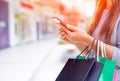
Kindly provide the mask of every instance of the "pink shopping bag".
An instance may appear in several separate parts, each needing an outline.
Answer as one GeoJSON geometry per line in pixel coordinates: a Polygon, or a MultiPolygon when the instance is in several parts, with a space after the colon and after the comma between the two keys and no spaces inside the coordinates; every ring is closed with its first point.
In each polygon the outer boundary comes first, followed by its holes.
{"type": "Polygon", "coordinates": [[[117,81],[118,71],[119,70],[115,70],[114,72],[113,81],[117,81]]]}

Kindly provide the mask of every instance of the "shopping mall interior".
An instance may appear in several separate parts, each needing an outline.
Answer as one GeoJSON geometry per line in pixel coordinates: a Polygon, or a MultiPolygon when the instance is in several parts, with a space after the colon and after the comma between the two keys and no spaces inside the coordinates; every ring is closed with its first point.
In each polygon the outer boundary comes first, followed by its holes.
{"type": "Polygon", "coordinates": [[[60,37],[58,34],[58,25],[54,22],[53,22],[51,18],[54,17],[58,17],[65,21],[65,23],[67,23],[79,27],[85,31],[86,31],[86,28],[89,24],[94,11],[95,1],[96,0],[0,0],[0,81],[55,81],[56,78],[69,58],[75,58],[78,53],[79,55],[79,52],[77,48],[73,45],[66,42],[60,39],[60,37]]]}

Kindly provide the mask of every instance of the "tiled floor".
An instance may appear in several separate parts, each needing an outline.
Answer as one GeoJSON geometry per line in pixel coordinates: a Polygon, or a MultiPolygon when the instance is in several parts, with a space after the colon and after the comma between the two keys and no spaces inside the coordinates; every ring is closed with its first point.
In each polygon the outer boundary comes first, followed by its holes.
{"type": "Polygon", "coordinates": [[[57,45],[57,41],[60,40],[55,38],[48,40],[46,40],[42,41],[28,44],[19,46],[17,46],[0,51],[0,81],[55,81],[55,80],[65,63],[69,57],[75,57],[75,55],[74,53],[78,52],[74,46],[70,45],[57,45]]]}

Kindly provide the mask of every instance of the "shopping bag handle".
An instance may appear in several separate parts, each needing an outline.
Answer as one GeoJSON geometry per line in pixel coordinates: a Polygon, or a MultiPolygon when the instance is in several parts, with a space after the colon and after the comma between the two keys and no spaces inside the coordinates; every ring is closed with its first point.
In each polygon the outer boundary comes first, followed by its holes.
{"type": "MultiPolygon", "coordinates": [[[[92,44],[91,43],[90,48],[87,53],[88,55],[85,56],[85,59],[88,59],[88,58],[90,54],[89,54],[92,49],[93,46],[95,42],[96,38],[94,38],[92,44]]],[[[80,51],[80,54],[76,56],[76,59],[75,58],[73,62],[74,64],[76,60],[79,55],[80,57],[83,53],[84,52],[90,47],[88,45],[84,50],[83,49],[81,53],[80,51]]],[[[87,61],[88,60],[86,60],[86,61],[87,61]]]]}
{"type": "Polygon", "coordinates": [[[98,41],[96,45],[97,45],[97,49],[96,47],[97,50],[96,51],[97,55],[96,53],[97,57],[97,59],[98,59],[100,55],[100,50],[101,52],[101,57],[106,57],[106,54],[105,43],[101,42],[103,41],[96,40],[98,41]]]}
{"type": "MultiPolygon", "coordinates": [[[[93,46],[96,39],[97,38],[94,38],[92,44],[91,43],[90,48],[87,53],[88,55],[85,56],[88,58],[90,54],[89,54],[92,49],[93,46]]],[[[82,55],[84,51],[85,52],[89,47],[88,45],[79,55],[76,56],[78,56],[82,55]]]]}
{"type": "Polygon", "coordinates": [[[92,43],[88,52],[86,53],[89,55],[86,55],[85,59],[88,59],[90,55],[90,51],[91,51],[96,40],[96,39],[95,37],[92,43]]]}
{"type": "Polygon", "coordinates": [[[101,40],[101,49],[102,57],[106,57],[106,54],[105,43],[104,44],[101,40]]]}

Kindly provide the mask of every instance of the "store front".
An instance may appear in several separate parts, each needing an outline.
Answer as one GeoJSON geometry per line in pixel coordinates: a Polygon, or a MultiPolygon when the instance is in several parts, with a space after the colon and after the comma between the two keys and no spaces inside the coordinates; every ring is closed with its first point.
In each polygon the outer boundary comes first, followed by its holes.
{"type": "Polygon", "coordinates": [[[9,25],[8,20],[9,16],[8,18],[9,13],[8,6],[8,2],[2,0],[1,2],[0,0],[0,49],[2,49],[8,47],[9,47],[9,25]]]}

